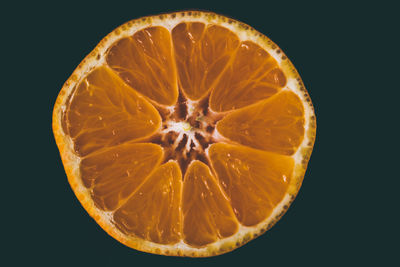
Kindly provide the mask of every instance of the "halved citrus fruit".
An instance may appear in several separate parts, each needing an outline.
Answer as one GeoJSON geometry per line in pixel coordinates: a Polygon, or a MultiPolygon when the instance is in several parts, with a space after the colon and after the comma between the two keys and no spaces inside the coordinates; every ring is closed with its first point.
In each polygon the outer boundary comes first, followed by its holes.
{"type": "Polygon", "coordinates": [[[297,72],[289,60],[271,40],[243,23],[213,13],[194,11],[187,11],[142,18],[128,22],[113,31],[84,59],[64,85],[56,101],[53,113],[53,130],[70,185],[85,209],[107,233],[125,245],[139,250],[157,254],[200,257],[216,255],[233,250],[268,230],[281,217],[295,197],[301,185],[315,139],[316,125],[313,108],[309,97],[297,72]]]}

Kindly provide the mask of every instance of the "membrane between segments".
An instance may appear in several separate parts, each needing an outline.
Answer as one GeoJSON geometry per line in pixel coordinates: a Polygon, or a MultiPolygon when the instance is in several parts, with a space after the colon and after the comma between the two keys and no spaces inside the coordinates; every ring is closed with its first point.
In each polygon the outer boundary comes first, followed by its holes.
{"type": "Polygon", "coordinates": [[[179,172],[169,163],[158,168],[161,157],[154,146],[154,156],[142,157],[147,151],[135,152],[133,145],[136,139],[153,133],[160,125],[161,118],[152,104],[139,95],[163,105],[174,105],[178,97],[178,86],[190,100],[197,100],[210,94],[210,106],[213,111],[230,113],[218,123],[217,129],[224,136],[245,146],[285,155],[292,155],[299,145],[304,135],[302,102],[291,92],[280,92],[286,84],[286,79],[275,60],[257,44],[248,41],[240,42],[236,35],[221,26],[206,26],[201,23],[182,23],[175,27],[170,34],[164,27],[150,27],[117,42],[108,52],[107,63],[112,70],[102,67],[95,70],[80,84],[69,109],[68,118],[68,132],[74,140],[77,154],[87,157],[81,162],[82,179],[91,192],[97,206],[105,210],[115,210],[114,219],[121,230],[158,243],[173,243],[182,238],[187,242],[196,246],[201,246],[231,235],[237,231],[237,220],[244,225],[253,225],[265,219],[284,195],[293,165],[292,159],[240,146],[210,145],[210,158],[217,178],[206,165],[197,161],[192,164],[185,176],[182,192],[174,190],[173,197],[164,196],[164,190],[155,190],[150,186],[174,184],[173,188],[179,186],[177,179],[179,172]],[[158,211],[149,198],[140,196],[140,190],[152,192],[153,198],[162,200],[164,206],[158,211]],[[182,197],[183,222],[175,213],[182,197]],[[168,168],[175,169],[168,178],[160,173],[168,168]],[[115,153],[131,153],[132,157],[118,158],[115,153]],[[140,162],[143,170],[129,166],[134,162],[140,162]],[[105,147],[111,148],[99,153],[93,152],[105,147]],[[79,107],[76,103],[87,104],[87,107],[79,107]],[[115,78],[116,73],[124,83],[115,78]],[[111,106],[102,111],[100,107],[111,106]],[[148,215],[139,218],[139,213],[148,215]],[[159,218],[159,225],[153,215],[159,218]],[[137,207],[133,203],[143,203],[137,207]],[[263,180],[267,175],[272,178],[263,180]],[[124,115],[118,109],[125,110],[124,115]],[[279,188],[274,191],[267,188],[279,188]],[[175,225],[171,231],[169,225],[175,225]]]}

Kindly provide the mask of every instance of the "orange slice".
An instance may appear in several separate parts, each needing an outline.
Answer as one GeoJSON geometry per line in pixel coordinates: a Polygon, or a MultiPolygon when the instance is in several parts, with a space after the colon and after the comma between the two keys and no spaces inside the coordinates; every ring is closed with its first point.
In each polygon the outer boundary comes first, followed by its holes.
{"type": "Polygon", "coordinates": [[[164,164],[155,170],[141,187],[136,187],[137,189],[126,203],[114,213],[114,219],[120,230],[128,235],[132,234],[139,237],[156,243],[163,244],[178,243],[181,237],[181,218],[180,207],[181,199],[182,177],[179,166],[176,162],[169,162],[164,164]]]}
{"type": "Polygon", "coordinates": [[[208,166],[199,161],[193,161],[189,167],[185,176],[183,189],[182,212],[184,220],[183,229],[184,241],[189,244],[200,247],[209,244],[213,243],[222,238],[231,236],[237,231],[238,225],[229,202],[218,185],[216,180],[208,166]]]}
{"type": "Polygon", "coordinates": [[[285,212],[299,191],[314,143],[316,128],[315,117],[311,101],[297,72],[290,61],[273,42],[247,25],[214,13],[188,11],[143,18],[131,21],[114,30],[84,59],[61,89],[53,110],[53,130],[70,185],[84,208],[107,233],[122,243],[134,249],[157,254],[196,257],[206,257],[228,252],[244,244],[268,230],[285,212]]]}
{"type": "Polygon", "coordinates": [[[224,136],[235,142],[255,148],[287,155],[292,155],[297,149],[303,140],[304,136],[304,109],[300,99],[295,93],[288,91],[284,91],[259,103],[236,111],[229,114],[220,121],[217,126],[218,131],[224,136]]]}
{"type": "Polygon", "coordinates": [[[214,144],[210,147],[209,154],[212,164],[219,178],[219,183],[229,198],[232,207],[239,222],[245,226],[251,226],[256,225],[269,216],[274,209],[283,199],[288,189],[293,171],[294,161],[291,157],[277,155],[273,153],[257,150],[242,146],[231,145],[219,143],[220,144],[214,144]]]}

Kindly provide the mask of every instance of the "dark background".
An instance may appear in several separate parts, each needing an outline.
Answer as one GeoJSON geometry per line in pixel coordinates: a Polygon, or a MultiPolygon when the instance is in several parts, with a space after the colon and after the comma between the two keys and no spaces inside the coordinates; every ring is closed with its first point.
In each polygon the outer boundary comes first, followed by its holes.
{"type": "Polygon", "coordinates": [[[398,121],[388,118],[387,114],[396,114],[396,105],[391,103],[399,86],[388,82],[399,68],[392,69],[387,62],[393,61],[397,51],[392,49],[393,41],[386,41],[398,34],[399,23],[394,14],[395,8],[382,1],[378,3],[352,2],[267,1],[259,2],[243,1],[236,3],[211,1],[174,3],[170,2],[137,1],[62,2],[23,3],[3,6],[1,22],[3,26],[2,39],[3,65],[6,69],[2,91],[3,139],[7,161],[3,162],[5,172],[2,198],[4,206],[2,221],[6,248],[4,260],[19,265],[55,266],[73,265],[104,266],[168,265],[181,266],[185,264],[205,265],[249,265],[258,264],[274,266],[340,266],[368,264],[383,266],[392,263],[400,245],[391,243],[400,236],[391,226],[395,224],[389,206],[396,202],[397,192],[391,193],[399,174],[389,171],[399,157],[391,156],[396,132],[385,128],[398,121]],[[314,104],[317,120],[317,138],[303,185],[296,200],[283,218],[265,234],[233,252],[212,258],[196,259],[159,256],[136,251],[124,246],[106,234],[82,208],[69,186],[53,136],[51,126],[52,109],[58,93],[65,81],[80,62],[104,36],[123,23],[143,16],[189,9],[208,10],[228,16],[250,25],[270,38],[286,53],[298,70],[314,104]]]}

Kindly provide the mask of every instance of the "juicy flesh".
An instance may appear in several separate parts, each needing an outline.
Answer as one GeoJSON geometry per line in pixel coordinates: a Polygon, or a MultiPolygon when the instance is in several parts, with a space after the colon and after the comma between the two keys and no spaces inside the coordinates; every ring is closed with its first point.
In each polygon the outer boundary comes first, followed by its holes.
{"type": "Polygon", "coordinates": [[[65,133],[71,137],[76,154],[81,157],[80,169],[83,185],[90,190],[94,203],[99,209],[111,212],[113,224],[123,233],[161,244],[172,244],[182,241],[194,247],[201,247],[236,233],[240,225],[253,226],[265,220],[286,194],[294,166],[293,156],[304,136],[304,110],[301,100],[292,92],[285,90],[286,78],[273,57],[255,43],[248,41],[241,42],[234,33],[223,27],[195,22],[178,24],[171,32],[162,27],[149,27],[114,43],[106,56],[106,64],[91,71],[76,87],[67,102],[62,121],[65,133]]]}

